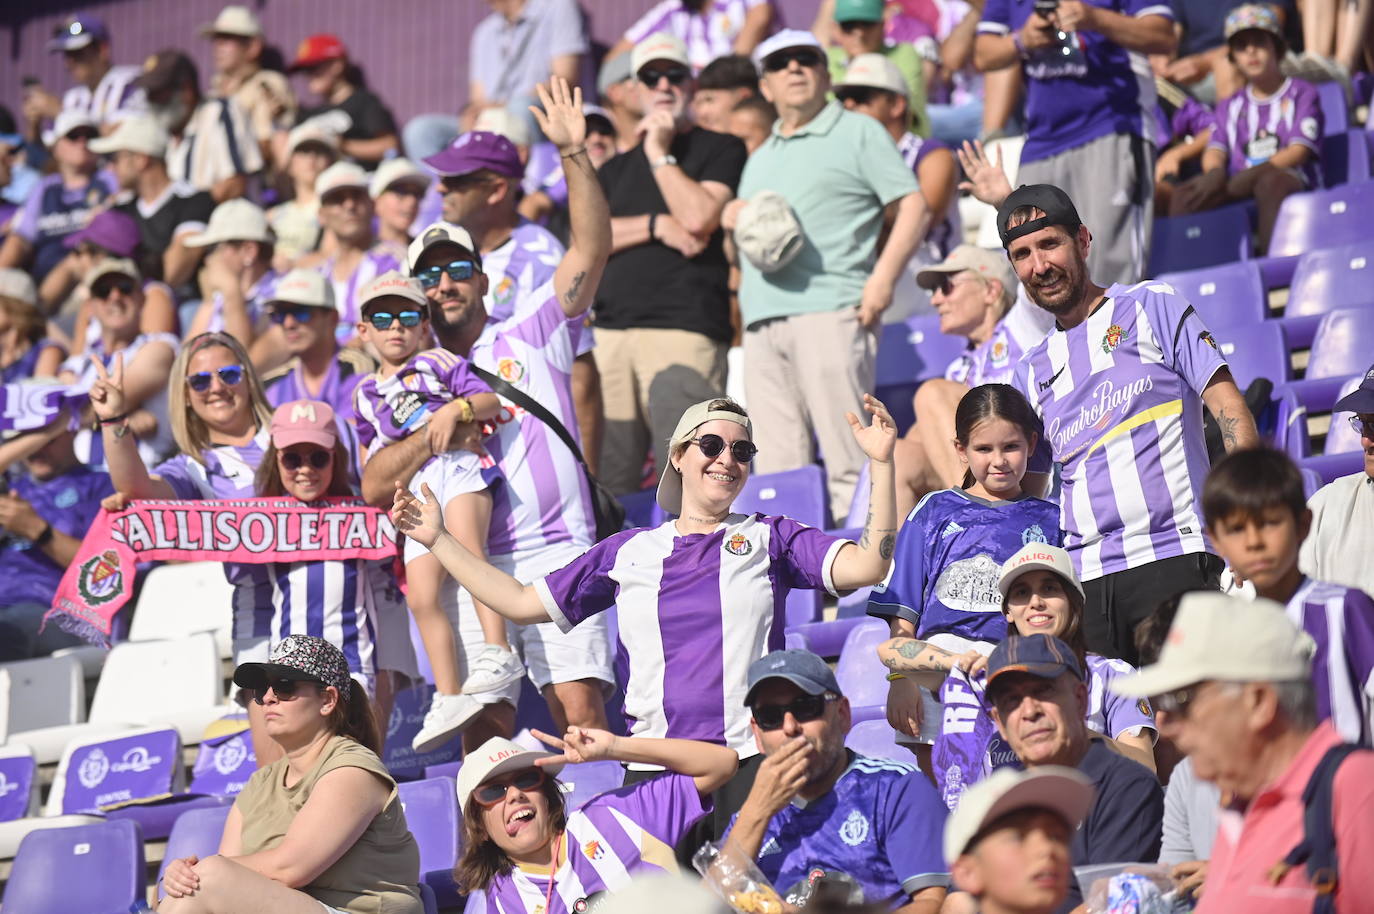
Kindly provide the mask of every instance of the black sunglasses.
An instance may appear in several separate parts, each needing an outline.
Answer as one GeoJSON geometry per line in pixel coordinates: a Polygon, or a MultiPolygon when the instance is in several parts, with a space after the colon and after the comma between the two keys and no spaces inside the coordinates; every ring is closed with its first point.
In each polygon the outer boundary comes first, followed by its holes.
{"type": "Polygon", "coordinates": [[[279,701],[290,701],[294,699],[299,688],[304,685],[305,681],[285,679],[276,679],[265,684],[263,688],[250,690],[256,704],[263,705],[266,692],[270,689],[279,701]]]}
{"type": "Polygon", "coordinates": [[[221,367],[214,372],[202,371],[188,375],[186,381],[189,387],[197,393],[203,393],[209,390],[212,382],[212,376],[216,374],[224,385],[230,387],[236,386],[242,381],[244,374],[244,367],[236,364],[221,367]]]}
{"type": "Polygon", "coordinates": [[[798,723],[805,723],[819,719],[824,713],[826,704],[838,699],[839,695],[829,692],[814,695],[800,695],[788,704],[778,705],[754,705],[751,710],[754,721],[762,731],[771,731],[779,729],[783,726],[786,714],[790,712],[798,723]]]}
{"type": "Polygon", "coordinates": [[[677,66],[661,69],[643,69],[637,74],[639,81],[649,88],[656,88],[660,80],[666,78],[672,86],[681,86],[691,78],[691,70],[685,67],[677,66]]]}
{"type": "Polygon", "coordinates": [[[1179,717],[1186,717],[1190,706],[1195,702],[1203,683],[1196,683],[1189,686],[1169,691],[1151,697],[1150,701],[1156,711],[1161,711],[1179,717]]]}
{"type": "Polygon", "coordinates": [[[849,33],[861,30],[869,26],[878,24],[870,21],[854,20],[846,20],[838,23],[840,30],[845,33],[849,33]]]}
{"type": "Polygon", "coordinates": [[[99,134],[94,130],[87,128],[78,128],[67,133],[64,138],[73,141],[83,141],[88,142],[95,139],[99,134]]]}
{"type": "MultiPolygon", "coordinates": [[[[725,441],[721,436],[714,434],[707,434],[696,438],[690,439],[690,443],[697,445],[706,458],[715,458],[721,454],[725,448],[725,441]]],[[[740,464],[750,464],[759,450],[751,441],[742,439],[734,442],[729,445],[733,458],[740,464]]]]}
{"type": "Polygon", "coordinates": [[[835,90],[836,97],[842,102],[850,102],[859,106],[866,106],[886,94],[884,90],[871,87],[843,87],[835,90]]]}
{"type": "Polygon", "coordinates": [[[277,307],[270,310],[269,315],[271,321],[275,324],[282,325],[289,316],[299,324],[308,323],[316,311],[322,310],[303,305],[293,305],[285,307],[277,307]]]}
{"type": "Polygon", "coordinates": [[[509,786],[513,785],[519,790],[527,792],[538,788],[544,783],[545,775],[543,769],[535,767],[520,770],[511,777],[482,783],[474,790],[472,797],[481,806],[490,807],[500,803],[507,794],[509,786]]]}
{"type": "Polygon", "coordinates": [[[812,48],[803,48],[783,49],[770,55],[763,60],[764,72],[778,72],[786,69],[794,61],[804,68],[819,68],[824,62],[824,57],[820,52],[812,48]]]}
{"type": "Polygon", "coordinates": [[[278,454],[279,460],[283,468],[290,471],[295,471],[308,461],[309,465],[315,469],[322,470],[331,464],[333,457],[331,453],[322,449],[315,449],[310,451],[308,457],[303,457],[300,453],[283,451],[278,454]]]}
{"type": "Polygon", "coordinates": [[[123,296],[131,296],[135,290],[137,284],[129,277],[117,276],[112,278],[99,280],[91,287],[90,293],[93,297],[103,299],[108,297],[112,291],[118,290],[123,296]]]}
{"type": "Polygon", "coordinates": [[[414,310],[404,310],[396,314],[385,311],[378,311],[367,314],[365,318],[376,330],[386,330],[390,328],[394,321],[399,321],[403,328],[413,328],[419,325],[423,317],[422,311],[414,310]]]}
{"type": "Polygon", "coordinates": [[[436,288],[440,283],[442,274],[446,273],[452,281],[462,281],[470,279],[475,273],[475,265],[472,261],[464,260],[457,260],[441,266],[437,265],[419,270],[414,274],[419,280],[423,288],[436,288]]]}

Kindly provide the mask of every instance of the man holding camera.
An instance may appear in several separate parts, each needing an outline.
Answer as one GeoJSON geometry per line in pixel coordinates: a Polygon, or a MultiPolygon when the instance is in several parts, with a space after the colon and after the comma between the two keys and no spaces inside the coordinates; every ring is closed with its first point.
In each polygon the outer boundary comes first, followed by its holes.
{"type": "Polygon", "coordinates": [[[987,0],[974,46],[975,65],[984,72],[1020,64],[1026,87],[1026,141],[1020,157],[1019,184],[1056,184],[1084,207],[1084,223],[1098,230],[1089,259],[1092,276],[1111,282],[1134,283],[1144,276],[1152,220],[1154,84],[1141,55],[1172,52],[1176,41],[1172,11],[1166,0],[1037,0],[1032,4],[1010,0],[987,0]]]}

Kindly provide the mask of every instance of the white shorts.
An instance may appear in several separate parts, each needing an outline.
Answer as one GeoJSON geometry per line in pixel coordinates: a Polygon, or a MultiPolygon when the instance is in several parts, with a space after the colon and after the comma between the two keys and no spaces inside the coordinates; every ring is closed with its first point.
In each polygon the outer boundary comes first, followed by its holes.
{"type": "MultiPolygon", "coordinates": [[[[561,632],[553,622],[530,625],[507,624],[507,635],[514,651],[522,658],[531,680],[540,691],[549,684],[591,679],[603,682],[603,696],[609,698],[614,690],[614,650],[607,616],[603,613],[587,619],[567,633],[561,632]]],[[[441,591],[440,604],[459,633],[462,644],[460,659],[461,674],[466,677],[468,667],[485,645],[470,593],[448,577],[441,591]]],[[[562,567],[585,552],[585,547],[564,543],[522,553],[490,556],[489,563],[526,584],[562,567]]],[[[518,681],[497,692],[473,695],[480,703],[489,704],[505,701],[513,705],[518,703],[521,686],[518,681]]]]}
{"type": "MultiPolygon", "coordinates": [[[[479,456],[463,449],[437,455],[412,477],[409,491],[423,501],[422,484],[428,484],[442,507],[446,508],[450,501],[461,495],[484,491],[490,487],[492,476],[500,472],[494,468],[483,468],[479,456]]],[[[404,548],[404,560],[407,565],[417,557],[428,553],[428,549],[414,540],[407,537],[404,548]]]]}

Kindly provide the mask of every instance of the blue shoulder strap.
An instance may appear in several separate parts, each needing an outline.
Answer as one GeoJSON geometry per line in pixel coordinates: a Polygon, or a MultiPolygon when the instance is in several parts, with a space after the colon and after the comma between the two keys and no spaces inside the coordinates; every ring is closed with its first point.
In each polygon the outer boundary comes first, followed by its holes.
{"type": "Polygon", "coordinates": [[[1276,883],[1293,867],[1305,864],[1310,884],[1317,894],[1313,909],[1314,914],[1335,914],[1334,895],[1339,882],[1339,867],[1333,823],[1334,778],[1341,764],[1347,756],[1362,749],[1354,744],[1344,744],[1330,748],[1319,762],[1303,792],[1304,814],[1304,837],[1271,872],[1271,879],[1276,883]]]}

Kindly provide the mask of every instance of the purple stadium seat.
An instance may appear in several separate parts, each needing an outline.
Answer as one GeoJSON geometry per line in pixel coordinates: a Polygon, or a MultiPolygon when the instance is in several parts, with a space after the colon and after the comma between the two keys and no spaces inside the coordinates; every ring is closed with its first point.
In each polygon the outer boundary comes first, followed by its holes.
{"type": "Polygon", "coordinates": [[[888,688],[883,667],[877,659],[876,647],[889,637],[887,623],[876,619],[863,619],[851,630],[840,653],[835,670],[837,680],[842,692],[849,700],[854,721],[884,719],[888,688]]]}
{"type": "Polygon", "coordinates": [[[399,783],[398,790],[407,822],[419,848],[421,881],[432,889],[439,903],[444,906],[460,904],[460,894],[453,879],[452,870],[458,855],[460,816],[457,805],[455,781],[447,776],[399,783]]]}
{"type": "Polygon", "coordinates": [[[1366,240],[1360,243],[1313,251],[1301,256],[1292,279],[1289,299],[1283,313],[1285,319],[1297,316],[1323,315],[1333,310],[1350,307],[1374,307],[1374,242],[1366,240]]]}
{"type": "Polygon", "coordinates": [[[1367,241],[1369,234],[1369,214],[1374,208],[1374,182],[1365,181],[1323,190],[1291,195],[1281,204],[1268,254],[1275,256],[1296,255],[1320,248],[1335,247],[1367,241]]]}
{"type": "MultiPolygon", "coordinates": [[[[394,777],[403,780],[419,778],[426,767],[454,760],[460,753],[460,738],[457,736],[437,749],[417,756],[411,747],[412,741],[422,724],[434,687],[427,682],[421,682],[413,686],[397,691],[387,730],[383,735],[383,761],[394,777]]],[[[427,661],[422,660],[422,673],[427,671],[427,661]]],[[[422,651],[417,650],[417,657],[422,656],[422,651]]]]}
{"type": "Polygon", "coordinates": [[[1299,462],[1300,469],[1311,470],[1321,477],[1323,485],[1342,477],[1363,472],[1364,458],[1362,451],[1337,454],[1322,455],[1305,458],[1299,462]]]}
{"type": "Polygon", "coordinates": [[[845,740],[846,747],[860,754],[871,758],[884,759],[911,764],[916,764],[915,756],[907,749],[895,743],[896,733],[884,718],[860,721],[854,724],[845,740]]]}
{"type": "Polygon", "coordinates": [[[11,821],[23,818],[29,814],[31,802],[35,799],[34,780],[37,769],[37,764],[32,752],[0,757],[0,821],[11,821]]]}
{"type": "MultiPolygon", "coordinates": [[[[1295,459],[1305,458],[1315,453],[1310,440],[1309,429],[1313,419],[1331,414],[1332,406],[1348,388],[1358,385],[1360,376],[1352,378],[1345,377],[1310,379],[1292,382],[1275,388],[1273,399],[1276,404],[1274,444],[1295,459]]],[[[1348,414],[1330,415],[1330,427],[1342,426],[1345,432],[1353,433],[1344,417],[1348,414]]],[[[1332,438],[1328,435],[1325,452],[1332,453],[1332,438]]],[[[1360,447],[1356,436],[1355,448],[1360,447]]]]}
{"type": "Polygon", "coordinates": [[[1330,312],[1322,318],[1313,341],[1306,376],[1311,379],[1346,376],[1363,373],[1369,368],[1371,348],[1370,341],[1374,339],[1374,308],[1341,309],[1330,312]]]}
{"type": "Polygon", "coordinates": [[[1346,183],[1365,181],[1370,177],[1369,148],[1368,140],[1363,130],[1355,129],[1337,134],[1329,134],[1321,140],[1321,162],[1324,182],[1327,187],[1335,187],[1346,183]]]}
{"type": "Polygon", "coordinates": [[[127,911],[134,902],[145,898],[146,875],[142,836],[137,824],[127,819],[93,824],[33,831],[24,838],[18,849],[3,898],[4,911],[19,914],[114,914],[127,911]]]}
{"type": "Polygon", "coordinates": [[[558,779],[564,787],[564,800],[569,810],[576,809],[598,794],[621,787],[624,783],[625,770],[617,761],[599,761],[566,765],[558,775],[558,779]]]}
{"type": "Polygon", "coordinates": [[[228,814],[232,806],[225,805],[187,811],[176,820],[169,834],[163,859],[158,872],[158,885],[159,899],[165,895],[160,881],[170,861],[190,856],[207,857],[218,852],[228,814]]]}
{"type": "Polygon", "coordinates": [[[1304,490],[1304,498],[1308,500],[1321,488],[1324,483],[1322,477],[1317,471],[1308,467],[1300,467],[1300,473],[1302,477],[1304,490]]]}
{"type": "Polygon", "coordinates": [[[1350,124],[1347,100],[1344,87],[1338,80],[1316,84],[1321,107],[1324,118],[1324,135],[1327,137],[1346,132],[1350,124]]]}
{"type": "Polygon", "coordinates": [[[1286,338],[1283,327],[1277,322],[1269,321],[1210,328],[1223,355],[1228,362],[1239,387],[1244,390],[1254,378],[1263,377],[1278,385],[1290,380],[1292,375],[1286,338]]]}
{"type": "MultiPolygon", "coordinates": [[[[1363,450],[1361,434],[1354,429],[1349,420],[1353,417],[1353,413],[1343,411],[1331,413],[1329,430],[1325,441],[1324,452],[1329,455],[1363,450]]],[[[1357,389],[1362,381],[1362,375],[1345,380],[1337,392],[1338,399],[1347,395],[1357,389]]]]}
{"type": "Polygon", "coordinates": [[[912,399],[920,383],[931,378],[942,377],[950,362],[967,348],[966,339],[940,334],[938,316],[922,315],[901,323],[885,325],[882,330],[876,358],[875,394],[888,408],[901,435],[914,421],[912,399]]]}
{"type": "MultiPolygon", "coordinates": [[[[819,466],[813,464],[793,470],[770,474],[751,474],[733,505],[735,513],[759,513],[771,515],[784,515],[811,526],[824,529],[827,525],[827,497],[824,473],[819,466]]],[[[789,626],[817,620],[822,604],[821,591],[793,590],[787,595],[786,618],[789,626]]]]}
{"type": "Polygon", "coordinates": [[[432,888],[427,884],[423,882],[419,885],[424,914],[439,914],[440,910],[436,894],[432,888]]]}
{"type": "Polygon", "coordinates": [[[1208,326],[1218,326],[1266,319],[1268,315],[1266,295],[1258,266],[1252,261],[1241,261],[1202,269],[1159,275],[1158,281],[1170,284],[1194,306],[1208,326]]]}
{"type": "Polygon", "coordinates": [[[1157,218],[1154,223],[1150,258],[1149,275],[1198,269],[1250,258],[1252,253],[1250,216],[1245,204],[1235,204],[1204,212],[1172,218],[1157,218]]]}

